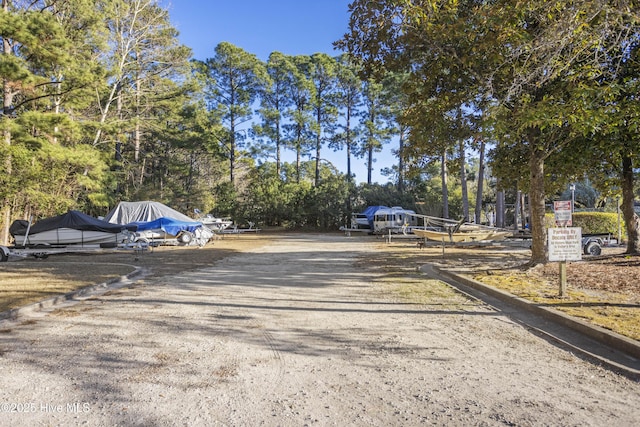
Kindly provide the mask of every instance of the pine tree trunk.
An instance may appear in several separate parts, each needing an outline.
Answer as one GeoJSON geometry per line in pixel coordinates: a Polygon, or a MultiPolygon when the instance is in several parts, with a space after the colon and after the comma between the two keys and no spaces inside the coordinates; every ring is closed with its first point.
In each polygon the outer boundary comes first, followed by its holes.
{"type": "MultiPolygon", "coordinates": [[[[6,246],[9,241],[9,230],[11,219],[11,203],[6,197],[2,202],[2,228],[0,231],[0,242],[6,246]]],[[[13,103],[13,98],[14,94],[8,80],[3,79],[3,116],[11,111],[11,107],[13,103]]],[[[8,176],[12,176],[12,158],[9,150],[7,150],[7,154],[4,160],[4,173],[8,176]]],[[[2,55],[11,55],[11,45],[9,39],[3,37],[2,55]]],[[[9,149],[11,145],[11,134],[9,130],[5,128],[3,132],[3,142],[9,149]]],[[[2,1],[2,7],[3,13],[8,13],[9,1],[2,1]]]]}
{"type": "Polygon", "coordinates": [[[367,162],[367,184],[371,185],[372,183],[372,179],[373,159],[373,147],[370,145],[367,150],[368,159],[367,162]]]}
{"type": "Polygon", "coordinates": [[[404,190],[404,160],[403,156],[404,148],[404,133],[401,127],[400,129],[399,136],[398,162],[398,181],[397,186],[399,194],[402,194],[404,190]]]}
{"type": "Polygon", "coordinates": [[[321,146],[321,142],[322,128],[321,123],[322,117],[320,107],[317,107],[317,115],[316,117],[318,129],[317,128],[316,147],[316,152],[315,175],[315,181],[314,186],[318,186],[320,179],[320,166],[321,146]]]}
{"type": "Polygon", "coordinates": [[[280,132],[281,134],[280,126],[280,122],[279,118],[276,122],[276,175],[280,180],[281,178],[281,147],[280,132]]]}
{"type": "Polygon", "coordinates": [[[505,228],[505,192],[501,190],[497,192],[497,196],[495,212],[495,222],[497,227],[501,228],[505,228]]]}
{"type": "Polygon", "coordinates": [[[301,157],[302,159],[301,149],[298,147],[296,150],[296,183],[299,184],[301,179],[301,157]]]}

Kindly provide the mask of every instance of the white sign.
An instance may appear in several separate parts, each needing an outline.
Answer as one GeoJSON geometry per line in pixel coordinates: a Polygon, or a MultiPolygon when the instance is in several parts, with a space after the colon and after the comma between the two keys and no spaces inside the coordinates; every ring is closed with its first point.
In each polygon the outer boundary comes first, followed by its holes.
{"type": "Polygon", "coordinates": [[[556,226],[572,226],[572,211],[571,207],[572,203],[571,201],[554,201],[554,214],[555,218],[556,226]]]}
{"type": "Polygon", "coordinates": [[[552,228],[548,229],[548,239],[549,261],[577,261],[582,259],[582,244],[581,227],[566,227],[564,228],[552,228]]]}

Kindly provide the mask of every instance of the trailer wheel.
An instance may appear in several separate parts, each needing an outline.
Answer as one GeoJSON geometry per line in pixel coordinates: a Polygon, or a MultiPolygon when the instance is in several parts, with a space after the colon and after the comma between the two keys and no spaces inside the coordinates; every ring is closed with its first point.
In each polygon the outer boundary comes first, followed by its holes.
{"type": "Polygon", "coordinates": [[[153,246],[149,240],[149,239],[142,237],[137,239],[136,239],[134,243],[134,249],[136,252],[140,252],[140,253],[146,250],[152,250],[153,246]]]}
{"type": "Polygon", "coordinates": [[[37,259],[44,259],[48,258],[49,254],[48,253],[38,252],[36,253],[34,253],[33,256],[37,259]]]}
{"type": "Polygon", "coordinates": [[[602,249],[598,242],[592,241],[585,246],[584,251],[586,255],[598,256],[601,255],[602,249]]]}
{"type": "Polygon", "coordinates": [[[8,260],[8,255],[1,247],[0,249],[0,262],[7,262],[8,260]]]}
{"type": "Polygon", "coordinates": [[[188,244],[193,240],[193,234],[187,231],[183,231],[185,232],[181,233],[178,239],[181,243],[188,244]]]}

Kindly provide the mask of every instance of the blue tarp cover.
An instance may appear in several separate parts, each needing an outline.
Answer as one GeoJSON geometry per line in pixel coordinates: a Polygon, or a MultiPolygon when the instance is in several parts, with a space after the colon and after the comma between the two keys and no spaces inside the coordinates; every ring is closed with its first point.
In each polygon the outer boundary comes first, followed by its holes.
{"type": "Polygon", "coordinates": [[[144,221],[133,222],[128,225],[136,225],[138,232],[157,229],[161,229],[169,235],[177,236],[181,232],[185,230],[194,233],[196,229],[202,227],[202,223],[190,221],[183,221],[167,217],[161,217],[151,221],[144,222],[144,221]]]}
{"type": "Polygon", "coordinates": [[[369,225],[372,230],[374,229],[374,223],[373,225],[375,212],[381,209],[388,209],[388,207],[384,206],[369,206],[361,213],[365,215],[366,215],[369,225]]]}

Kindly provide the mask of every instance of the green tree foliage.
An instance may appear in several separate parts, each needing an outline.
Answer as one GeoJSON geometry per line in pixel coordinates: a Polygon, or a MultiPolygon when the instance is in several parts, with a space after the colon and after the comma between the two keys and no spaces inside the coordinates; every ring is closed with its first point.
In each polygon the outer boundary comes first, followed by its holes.
{"type": "Polygon", "coordinates": [[[107,62],[110,66],[108,84],[101,93],[100,108],[101,113],[97,120],[100,124],[95,135],[94,144],[104,146],[106,150],[117,150],[120,161],[118,191],[121,197],[136,199],[150,173],[148,167],[153,160],[158,142],[156,136],[163,130],[177,106],[184,100],[182,81],[189,70],[188,65],[190,50],[178,43],[176,30],[170,25],[168,13],[153,0],[124,0],[109,3],[110,18],[108,24],[111,50],[107,62]]]}
{"type": "Polygon", "coordinates": [[[95,192],[97,185],[84,177],[99,178],[104,168],[97,153],[80,152],[74,145],[78,137],[78,124],[73,120],[71,104],[66,112],[61,111],[62,100],[86,82],[86,74],[79,72],[81,59],[73,56],[73,40],[70,28],[62,25],[55,13],[59,9],[46,7],[48,2],[15,3],[8,0],[3,0],[0,15],[0,37],[2,41],[2,54],[0,58],[0,77],[2,81],[2,110],[0,116],[0,125],[3,135],[3,162],[4,170],[0,179],[3,215],[0,241],[8,242],[8,227],[13,217],[54,213],[59,207],[75,204],[80,189],[84,189],[88,196],[95,192]],[[85,166],[78,159],[87,160],[85,166]]]}
{"type": "MultiPolygon", "coordinates": [[[[496,92],[501,102],[498,117],[504,128],[497,127],[502,140],[507,140],[526,149],[530,175],[528,181],[531,202],[532,230],[536,242],[545,241],[543,221],[546,191],[545,166],[553,165],[553,158],[558,156],[566,158],[573,152],[577,157],[591,155],[580,142],[600,134],[604,116],[593,105],[601,105],[602,93],[606,96],[612,88],[611,74],[628,55],[627,48],[637,42],[638,15],[624,4],[615,2],[588,1],[584,2],[537,2],[529,4],[516,16],[504,10],[503,20],[519,23],[513,27],[502,26],[505,40],[517,40],[519,48],[506,50],[505,55],[511,67],[502,74],[502,83],[496,92]]],[[[533,248],[533,261],[542,261],[545,255],[540,244],[533,248]]],[[[637,237],[630,233],[630,252],[637,252],[637,237]]],[[[622,197],[632,206],[633,194],[628,193],[622,197]]],[[[582,162],[556,162],[565,166],[582,162]]],[[[561,168],[552,170],[562,177],[561,168]]],[[[631,208],[627,214],[633,215],[631,208]]]]}
{"type": "Polygon", "coordinates": [[[227,42],[222,42],[215,47],[215,57],[207,59],[202,65],[201,71],[206,78],[206,95],[209,109],[216,111],[226,129],[226,134],[221,135],[219,143],[226,153],[229,161],[229,174],[230,182],[235,185],[235,176],[237,161],[238,149],[243,147],[244,142],[247,137],[246,130],[242,128],[242,124],[247,124],[253,117],[252,105],[257,99],[264,86],[268,81],[264,64],[253,55],[227,42]]]}
{"type": "Polygon", "coordinates": [[[276,175],[280,177],[280,170],[282,159],[282,151],[284,144],[283,131],[285,114],[292,104],[291,88],[294,83],[295,75],[297,71],[291,58],[278,52],[270,53],[266,66],[266,70],[269,78],[260,97],[261,107],[258,112],[262,119],[262,123],[254,128],[257,136],[264,137],[267,141],[266,146],[260,148],[260,154],[269,153],[274,159],[276,167],[276,175]]]}
{"type": "Polygon", "coordinates": [[[496,157],[506,172],[503,178],[514,177],[529,191],[533,241],[532,263],[544,262],[546,258],[546,232],[544,221],[546,162],[558,153],[567,150],[579,151],[573,143],[580,137],[594,134],[602,124],[590,108],[597,92],[595,88],[605,82],[602,78],[632,52],[637,38],[637,11],[625,2],[605,2],[596,0],[583,2],[537,1],[520,3],[506,2],[463,1],[439,2],[406,0],[373,2],[357,0],[351,4],[350,31],[339,44],[361,59],[370,73],[376,77],[386,70],[410,71],[409,83],[404,87],[410,98],[409,115],[404,119],[412,124],[412,144],[424,147],[426,143],[451,147],[443,138],[452,134],[452,127],[446,124],[451,112],[464,107],[483,108],[487,99],[497,108],[492,109],[492,130],[499,144],[496,157]],[[516,174],[524,168],[528,174],[516,174]]]}
{"type": "Polygon", "coordinates": [[[192,69],[187,68],[190,51],[178,43],[176,30],[169,24],[167,11],[155,0],[124,0],[92,2],[87,0],[44,1],[14,3],[4,0],[2,20],[3,55],[0,68],[4,84],[2,126],[5,143],[1,151],[6,173],[0,176],[5,214],[3,228],[18,216],[46,217],[74,207],[101,216],[118,200],[156,199],[189,214],[194,208],[229,215],[276,224],[300,227],[327,227],[342,225],[356,190],[345,186],[347,179],[322,157],[321,149],[331,140],[334,148],[353,149],[355,130],[352,120],[361,85],[355,65],[323,54],[290,57],[274,52],[267,69],[254,56],[228,43],[220,43],[212,59],[192,62],[192,69]],[[257,135],[268,147],[267,151],[256,145],[256,158],[276,159],[255,167],[249,157],[241,155],[246,138],[257,135]],[[338,86],[346,118],[341,139],[332,139],[337,123],[338,86]],[[252,108],[260,100],[263,121],[254,134],[248,129],[254,117],[252,108]],[[280,150],[291,149],[296,152],[296,164],[281,164],[280,150]],[[231,185],[224,177],[239,174],[244,178],[231,185]],[[301,161],[308,155],[313,161],[301,161]]]}
{"type": "Polygon", "coordinates": [[[335,229],[344,224],[345,219],[349,214],[346,204],[348,188],[345,184],[345,177],[329,165],[321,164],[320,171],[320,182],[315,186],[315,162],[307,161],[302,164],[302,182],[297,182],[295,165],[284,163],[283,168],[285,180],[277,178],[273,164],[264,164],[251,172],[250,179],[253,184],[246,188],[246,193],[243,197],[244,201],[239,208],[239,217],[244,220],[269,226],[277,226],[291,228],[304,228],[329,230],[335,229]]]}
{"type": "Polygon", "coordinates": [[[345,224],[351,211],[377,204],[400,205],[429,215],[458,217],[471,215],[466,186],[476,187],[476,218],[484,203],[499,203],[500,197],[482,189],[483,165],[466,156],[483,142],[492,143],[490,191],[505,191],[514,201],[519,191],[529,192],[535,263],[544,257],[544,204],[566,189],[567,184],[588,177],[606,198],[622,194],[630,253],[639,249],[633,207],[638,146],[638,12],[633,3],[596,0],[511,2],[503,1],[354,0],[349,34],[338,45],[351,53],[335,59],[325,54],[288,56],[274,51],[266,64],[231,43],[219,43],[212,58],[189,63],[190,50],[181,45],[159,0],[37,0],[32,2],[0,0],[2,107],[0,126],[2,130],[0,190],[4,236],[12,219],[54,215],[77,207],[93,214],[103,214],[119,199],[156,199],[189,214],[194,208],[264,225],[331,229],[345,224]],[[385,172],[396,184],[372,185],[373,165],[381,148],[397,138],[397,165],[385,172]],[[321,153],[325,148],[346,150],[347,174],[340,173],[321,153]],[[365,157],[369,185],[352,184],[352,162],[365,157]],[[295,151],[296,162],[283,162],[284,150],[295,151]]]}
{"type": "Polygon", "coordinates": [[[359,148],[357,152],[358,156],[366,158],[367,172],[367,184],[372,185],[372,173],[375,160],[375,153],[379,153],[385,144],[389,142],[394,132],[392,125],[393,116],[392,109],[393,101],[392,97],[396,90],[401,90],[393,76],[379,82],[371,78],[366,79],[362,84],[363,102],[363,106],[360,112],[359,130],[358,134],[359,138],[359,148]]]}
{"type": "Polygon", "coordinates": [[[286,112],[289,122],[284,125],[285,136],[288,146],[294,150],[296,154],[296,181],[301,182],[301,168],[302,156],[308,154],[312,148],[313,109],[312,101],[315,96],[315,87],[311,78],[312,63],[310,57],[301,55],[293,57],[292,60],[294,66],[291,84],[288,89],[288,93],[291,100],[292,105],[286,112]]]}
{"type": "Polygon", "coordinates": [[[333,58],[326,54],[320,53],[311,55],[310,68],[310,78],[314,87],[313,97],[311,103],[314,117],[314,121],[312,129],[315,137],[315,185],[319,185],[322,156],[322,148],[327,140],[331,139],[337,117],[336,92],[337,61],[333,58]]]}
{"type": "Polygon", "coordinates": [[[337,130],[333,136],[332,140],[328,145],[335,150],[345,150],[347,158],[347,178],[351,184],[353,181],[351,163],[355,148],[355,144],[357,137],[357,127],[355,122],[361,102],[362,83],[357,73],[358,70],[355,64],[350,60],[348,55],[343,55],[338,58],[337,64],[336,87],[336,105],[342,118],[341,122],[337,124],[337,130]]]}

